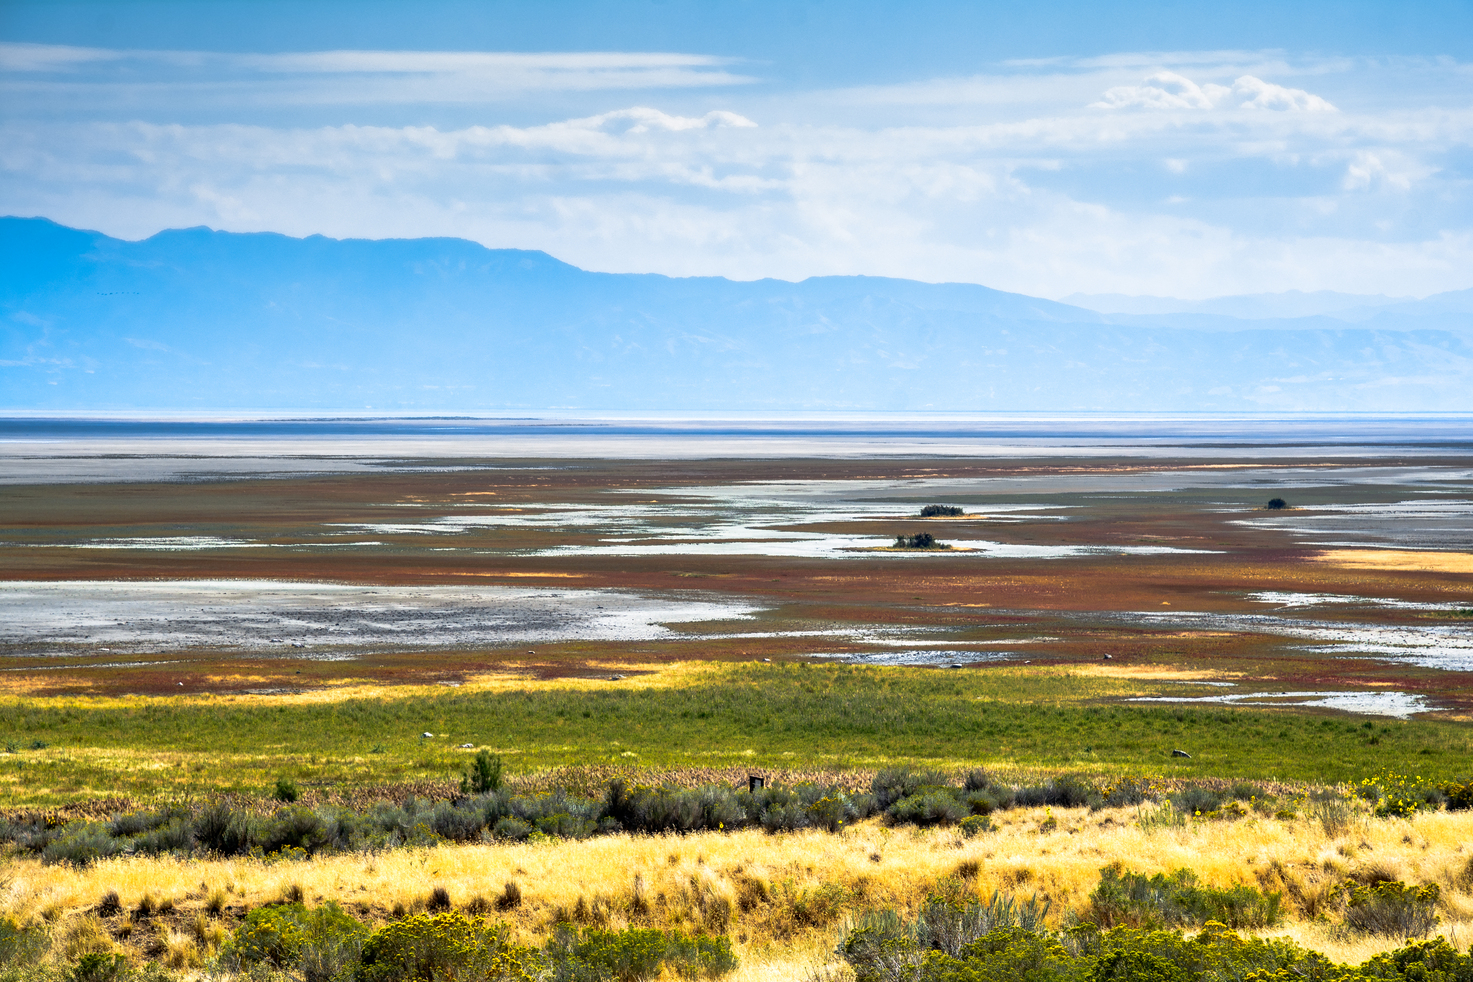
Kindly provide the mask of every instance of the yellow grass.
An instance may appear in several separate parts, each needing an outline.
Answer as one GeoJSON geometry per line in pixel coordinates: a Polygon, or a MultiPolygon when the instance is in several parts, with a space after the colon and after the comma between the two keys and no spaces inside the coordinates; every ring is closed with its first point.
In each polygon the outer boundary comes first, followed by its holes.
{"type": "Polygon", "coordinates": [[[1405,819],[1363,819],[1346,834],[1330,838],[1315,822],[1247,819],[1198,823],[1184,828],[1140,829],[1133,808],[1101,811],[1054,809],[1057,828],[1048,830],[1045,809],[1023,809],[1000,816],[998,830],[968,840],[949,830],[889,829],[869,821],[838,834],[810,831],[774,836],[751,830],[678,836],[608,836],[582,841],[444,846],[273,863],[249,859],[187,861],[170,858],[123,858],[81,868],[12,859],[0,875],[0,911],[25,921],[46,917],[76,946],[99,944],[91,908],[108,890],[116,890],[128,910],[146,894],[175,902],[173,919],[144,924],[136,936],[160,937],[179,948],[180,963],[188,960],[186,933],[207,950],[211,935],[197,925],[211,891],[223,891],[234,915],[300,887],[308,903],[336,900],[370,919],[386,919],[397,905],[412,911],[437,886],[445,887],[456,905],[500,895],[509,880],[520,885],[524,902],[504,915],[528,941],[538,939],[560,918],[579,916],[612,927],[636,924],[693,929],[726,926],[742,962],[736,981],[798,979],[809,967],[827,961],[850,913],[860,905],[891,904],[913,909],[937,883],[976,863],[971,889],[985,896],[995,889],[1048,898],[1057,919],[1068,909],[1083,911],[1102,866],[1117,861],[1146,874],[1190,867],[1210,886],[1247,883],[1285,891],[1292,913],[1286,927],[1270,931],[1354,964],[1400,939],[1343,939],[1306,914],[1330,883],[1366,867],[1408,882],[1439,884],[1443,889],[1442,931],[1464,947],[1473,936],[1473,813],[1428,813],[1405,819]],[[794,923],[797,909],[809,911],[809,924],[794,923]]]}
{"type": "Polygon", "coordinates": [[[1423,572],[1473,573],[1473,554],[1449,552],[1375,549],[1338,549],[1323,551],[1312,557],[1314,561],[1352,568],[1363,569],[1423,572]]]}

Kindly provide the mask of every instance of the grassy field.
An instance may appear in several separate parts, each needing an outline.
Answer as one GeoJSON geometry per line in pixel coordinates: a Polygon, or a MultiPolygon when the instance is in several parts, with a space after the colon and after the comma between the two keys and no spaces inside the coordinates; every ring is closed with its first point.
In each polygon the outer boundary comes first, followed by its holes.
{"type": "Polygon", "coordinates": [[[1035,809],[1000,814],[996,830],[969,840],[948,829],[892,829],[870,821],[837,834],[810,831],[774,836],[753,830],[680,836],[607,836],[580,842],[454,845],[325,856],[302,862],[124,857],[79,867],[13,859],[7,866],[6,912],[24,922],[49,924],[57,956],[94,950],[144,953],[186,971],[205,965],[246,910],[298,895],[309,905],[335,901],[372,924],[425,908],[434,887],[442,887],[457,910],[493,900],[515,881],[521,901],[495,914],[529,942],[545,937],[559,920],[611,928],[635,926],[718,931],[730,935],[742,964],[731,980],[798,980],[833,960],[833,948],[858,911],[882,905],[911,911],[948,880],[960,881],[969,894],[986,898],[994,889],[1050,901],[1050,925],[1067,925],[1071,914],[1084,911],[1102,867],[1118,857],[1143,874],[1191,868],[1211,887],[1249,886],[1282,892],[1289,920],[1264,934],[1287,937],[1352,964],[1400,943],[1400,939],[1338,932],[1333,887],[1372,875],[1441,886],[1439,931],[1460,940],[1473,931],[1473,868],[1465,846],[1473,835],[1473,812],[1424,813],[1393,821],[1359,815],[1333,829],[1312,818],[1215,820],[1167,828],[1139,823],[1136,809],[1035,809]],[[99,916],[96,905],[110,890],[118,893],[119,911],[99,916]],[[146,896],[156,913],[138,914],[146,896]]]}
{"type": "Polygon", "coordinates": [[[729,767],[842,770],[875,768],[898,762],[953,768],[981,765],[1037,770],[1331,782],[1354,780],[1391,768],[1433,778],[1468,778],[1473,737],[1465,723],[1432,719],[1401,721],[1299,711],[1144,706],[1122,700],[1155,692],[1197,694],[1194,685],[1102,676],[1064,669],[1008,667],[963,671],[806,664],[722,664],[697,662],[654,667],[621,680],[473,681],[459,688],[346,689],[295,696],[17,699],[0,706],[0,782],[7,806],[44,805],[114,794],[146,799],[216,791],[262,792],[280,775],[305,788],[447,778],[461,772],[470,753],[460,745],[490,749],[506,758],[512,774],[568,765],[621,764],[648,768],[729,767]]]}

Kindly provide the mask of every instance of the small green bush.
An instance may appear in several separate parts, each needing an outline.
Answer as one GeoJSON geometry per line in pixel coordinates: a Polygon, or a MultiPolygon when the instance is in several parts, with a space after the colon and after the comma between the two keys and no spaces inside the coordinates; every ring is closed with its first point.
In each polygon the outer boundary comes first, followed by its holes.
{"type": "Polygon", "coordinates": [[[1447,806],[1449,810],[1464,810],[1473,809],[1473,778],[1463,782],[1455,781],[1444,782],[1438,787],[1447,800],[1447,806]]]}
{"type": "Polygon", "coordinates": [[[1101,927],[1129,926],[1155,928],[1218,921],[1230,927],[1254,929],[1278,925],[1283,917],[1282,895],[1277,892],[1265,893],[1254,887],[1240,885],[1225,889],[1199,886],[1195,873],[1185,869],[1149,877],[1113,865],[1102,868],[1100,881],[1090,898],[1089,918],[1101,927]]]}
{"type": "Polygon", "coordinates": [[[982,815],[972,815],[960,820],[959,829],[965,837],[970,838],[986,832],[992,831],[993,825],[989,817],[982,815]]]}
{"type": "Polygon", "coordinates": [[[502,784],[503,762],[500,756],[494,756],[485,750],[480,750],[463,776],[460,785],[462,794],[471,795],[482,795],[500,790],[502,784]]]}
{"type": "Polygon", "coordinates": [[[43,926],[23,927],[10,917],[0,918],[0,969],[25,968],[37,962],[48,950],[50,940],[43,926]]]}
{"type": "Polygon", "coordinates": [[[932,504],[923,507],[920,512],[921,517],[954,517],[964,515],[964,511],[961,507],[937,504],[932,504]]]}
{"type": "Polygon", "coordinates": [[[294,781],[287,777],[281,776],[276,779],[272,795],[278,802],[293,803],[299,799],[299,793],[294,781]]]}
{"type": "Polygon", "coordinates": [[[543,953],[549,977],[560,982],[641,982],[659,977],[664,970],[686,979],[719,977],[737,968],[737,961],[726,937],[690,936],[679,931],[633,928],[616,931],[589,928],[579,932],[564,922],[558,925],[543,953]]]}
{"type": "Polygon", "coordinates": [[[281,969],[301,971],[311,982],[325,982],[334,978],[355,961],[369,930],[333,901],[310,910],[298,903],[260,907],[250,911],[229,937],[222,949],[222,963],[242,967],[263,963],[281,969]]]}
{"type": "Polygon", "coordinates": [[[489,924],[482,919],[471,919],[456,911],[415,915],[387,925],[370,936],[363,945],[356,978],[361,982],[441,982],[445,980],[475,980],[479,982],[530,982],[540,973],[541,957],[535,950],[511,942],[509,928],[504,924],[489,924]]]}
{"type": "Polygon", "coordinates": [[[1419,887],[1408,885],[1399,881],[1382,881],[1371,885],[1353,885],[1346,888],[1348,892],[1344,928],[1352,933],[1380,935],[1405,939],[1426,936],[1438,922],[1436,908],[1440,895],[1439,887],[1435,884],[1419,887]]]}
{"type": "Polygon", "coordinates": [[[902,549],[926,550],[937,549],[947,549],[951,547],[940,542],[929,532],[921,532],[909,536],[903,535],[897,536],[893,548],[902,549]]]}
{"type": "Polygon", "coordinates": [[[968,816],[970,812],[968,807],[947,790],[936,790],[904,798],[890,806],[885,813],[887,819],[893,823],[923,826],[956,824],[968,816]]]}
{"type": "Polygon", "coordinates": [[[126,957],[120,954],[89,953],[83,955],[75,966],[66,974],[67,982],[120,982],[128,976],[126,957]]]}

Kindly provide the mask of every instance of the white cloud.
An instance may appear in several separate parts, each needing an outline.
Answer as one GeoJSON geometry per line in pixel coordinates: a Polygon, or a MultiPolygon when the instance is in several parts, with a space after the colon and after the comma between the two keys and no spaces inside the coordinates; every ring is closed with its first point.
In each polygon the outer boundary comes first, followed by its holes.
{"type": "Polygon", "coordinates": [[[1149,76],[1139,85],[1114,87],[1106,91],[1099,101],[1091,104],[1089,108],[1112,109],[1134,108],[1145,109],[1211,109],[1228,90],[1221,86],[1209,84],[1205,89],[1182,75],[1169,71],[1160,71],[1149,76]]]}
{"type": "Polygon", "coordinates": [[[1092,109],[1205,110],[1221,108],[1309,112],[1335,112],[1336,108],[1323,98],[1305,91],[1269,83],[1251,75],[1239,76],[1230,87],[1213,83],[1200,85],[1175,72],[1163,70],[1149,75],[1141,84],[1116,86],[1107,90],[1099,101],[1089,104],[1092,109]]]}
{"type": "Polygon", "coordinates": [[[1343,189],[1349,191],[1366,191],[1376,189],[1387,189],[1404,192],[1410,190],[1414,182],[1436,173],[1437,168],[1423,165],[1391,149],[1357,150],[1346,165],[1345,175],[1341,183],[1343,189]]]}
{"type": "Polygon", "coordinates": [[[1233,99],[1239,109],[1264,109],[1280,111],[1317,112],[1336,112],[1336,108],[1325,99],[1300,89],[1295,89],[1265,82],[1252,76],[1245,75],[1235,80],[1232,91],[1233,99]]]}
{"type": "Polygon", "coordinates": [[[194,99],[216,106],[250,104],[293,105],[353,105],[495,101],[530,92],[589,92],[614,89],[699,88],[748,84],[756,79],[727,70],[733,59],[695,54],[648,52],[549,52],[329,51],[271,54],[101,49],[0,42],[0,79],[16,98],[33,103],[49,99],[80,107],[174,105],[194,99]]]}
{"type": "MultiPolygon", "coordinates": [[[[149,122],[127,110],[7,116],[0,128],[0,213],[35,214],[132,238],[187,225],[360,237],[457,235],[498,247],[540,248],[590,269],[793,279],[830,272],[971,281],[1051,297],[1078,291],[1194,296],[1287,289],[1425,293],[1470,286],[1469,190],[1456,162],[1473,144],[1473,76],[1460,68],[1293,62],[1278,52],[1133,55],[952,79],[816,93],[710,87],[730,63],[687,55],[320,52],[174,65],[128,98],[174,100],[179,86],[234,85],[264,106],[462,100],[470,109],[436,112],[441,125],[401,125],[412,109],[366,126],[350,108],[306,116],[310,124],[199,107],[190,124],[149,122]],[[700,74],[701,84],[629,97],[579,87],[668,72],[700,74]],[[512,118],[490,103],[523,84],[563,93],[541,119],[519,102],[512,118]],[[1337,102],[1281,83],[1309,77],[1337,102]],[[1395,70],[1404,92],[1397,103],[1381,71],[1395,70]],[[1415,212],[1428,227],[1409,232],[1401,217],[1415,212]],[[1418,102],[1433,90],[1459,97],[1418,102]]],[[[32,99],[16,79],[90,78],[78,91],[122,100],[87,50],[0,51],[15,64],[0,82],[32,99]]]]}

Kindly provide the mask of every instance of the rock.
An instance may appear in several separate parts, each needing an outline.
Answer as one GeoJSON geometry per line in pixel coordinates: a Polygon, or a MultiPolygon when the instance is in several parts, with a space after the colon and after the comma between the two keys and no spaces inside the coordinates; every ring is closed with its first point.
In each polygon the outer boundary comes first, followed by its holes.
{"type": "Polygon", "coordinates": [[[420,735],[422,739],[426,739],[433,738],[433,733],[428,732],[424,732],[420,735]]]}
{"type": "Polygon", "coordinates": [[[948,666],[951,669],[960,669],[964,667],[960,664],[952,664],[948,666]]]}
{"type": "Polygon", "coordinates": [[[610,680],[615,681],[622,680],[625,676],[617,674],[610,677],[610,680]]]}
{"type": "Polygon", "coordinates": [[[1103,656],[1104,660],[1112,660],[1112,655],[1107,653],[1103,656]]]}
{"type": "Polygon", "coordinates": [[[1179,749],[1174,749],[1171,754],[1172,757],[1191,758],[1191,754],[1179,749]]]}
{"type": "Polygon", "coordinates": [[[766,663],[770,663],[772,659],[768,658],[764,658],[760,660],[766,663]]]}
{"type": "Polygon", "coordinates": [[[459,745],[459,749],[474,749],[474,745],[470,743],[464,743],[459,745]]]}

